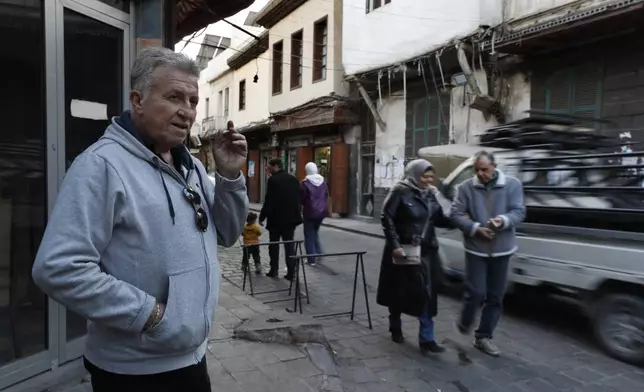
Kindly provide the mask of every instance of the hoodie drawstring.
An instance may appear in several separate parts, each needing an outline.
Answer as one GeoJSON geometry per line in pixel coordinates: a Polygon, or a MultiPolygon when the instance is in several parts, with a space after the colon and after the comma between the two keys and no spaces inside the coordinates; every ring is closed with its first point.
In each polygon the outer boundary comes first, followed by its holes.
{"type": "MultiPolygon", "coordinates": [[[[205,188],[203,184],[202,176],[200,172],[197,167],[196,171],[203,194],[206,195],[205,188]]],[[[210,204],[207,197],[204,197],[204,199],[209,214],[212,210],[210,204]]]]}
{"type": "Polygon", "coordinates": [[[163,171],[160,165],[159,160],[156,156],[154,160],[156,167],[159,172],[165,193],[168,204],[169,210],[170,215],[172,219],[173,225],[175,225],[175,212],[171,197],[168,190],[166,182],[163,175],[163,171]]]}

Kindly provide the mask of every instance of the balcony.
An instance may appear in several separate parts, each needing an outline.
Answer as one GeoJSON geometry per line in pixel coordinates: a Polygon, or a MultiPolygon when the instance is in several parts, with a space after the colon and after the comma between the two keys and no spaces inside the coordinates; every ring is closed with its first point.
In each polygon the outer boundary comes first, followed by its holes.
{"type": "Polygon", "coordinates": [[[200,137],[202,139],[209,139],[210,136],[214,134],[215,131],[220,130],[224,130],[227,128],[228,116],[211,116],[203,119],[202,122],[200,137]]]}

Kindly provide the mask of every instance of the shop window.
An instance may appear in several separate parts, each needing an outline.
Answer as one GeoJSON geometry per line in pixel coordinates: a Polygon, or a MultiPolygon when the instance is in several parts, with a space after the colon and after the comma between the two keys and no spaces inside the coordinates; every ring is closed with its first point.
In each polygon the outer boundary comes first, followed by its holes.
{"type": "Polygon", "coordinates": [[[303,65],[302,61],[303,55],[303,30],[300,30],[291,36],[291,49],[290,72],[290,88],[294,89],[298,88],[302,86],[302,73],[303,65]]]}
{"type": "MultiPolygon", "coordinates": [[[[3,18],[0,24],[0,34],[5,38],[3,52],[3,71],[8,77],[3,78],[2,91],[6,98],[0,108],[4,124],[0,129],[0,369],[5,370],[4,366],[46,350],[48,346],[47,298],[32,281],[31,270],[45,227],[47,212],[47,176],[48,172],[46,152],[55,142],[46,143],[45,50],[44,0],[24,2],[0,2],[0,14],[3,18]]],[[[29,372],[29,364],[11,369],[14,374],[29,372]]],[[[5,371],[0,378],[0,391],[7,384],[3,377],[10,373],[5,371]]]]}
{"type": "Polygon", "coordinates": [[[313,82],[326,79],[327,65],[327,43],[328,29],[327,18],[325,17],[314,24],[313,72],[313,82]]]}
{"type": "Polygon", "coordinates": [[[601,67],[594,65],[589,66],[573,67],[561,70],[551,75],[546,82],[546,112],[556,114],[566,114],[590,118],[599,117],[601,114],[601,96],[602,78],[603,72],[601,67]]]}
{"type": "Polygon", "coordinates": [[[283,42],[279,41],[273,45],[272,62],[272,91],[273,95],[279,94],[282,92],[283,74],[283,42]]]}
{"type": "Polygon", "coordinates": [[[246,106],[246,82],[247,81],[243,80],[239,82],[239,109],[240,111],[245,110],[246,106]]]}
{"type": "Polygon", "coordinates": [[[428,146],[440,145],[449,143],[449,120],[447,117],[449,114],[449,97],[441,95],[439,100],[434,96],[419,98],[408,103],[408,107],[406,119],[405,150],[405,155],[406,159],[412,159],[416,157],[419,149],[428,146]]]}

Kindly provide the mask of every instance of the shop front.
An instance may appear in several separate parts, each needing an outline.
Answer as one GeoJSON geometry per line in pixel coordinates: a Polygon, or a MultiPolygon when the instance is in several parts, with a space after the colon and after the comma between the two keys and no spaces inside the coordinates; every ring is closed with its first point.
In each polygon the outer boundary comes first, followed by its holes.
{"type": "Polygon", "coordinates": [[[149,45],[171,44],[165,34],[164,12],[176,3],[162,0],[0,0],[0,34],[6,38],[2,54],[4,74],[2,92],[6,98],[0,108],[3,120],[0,130],[0,390],[82,357],[86,321],[43,294],[31,280],[31,270],[39,244],[65,172],[77,155],[102,135],[111,117],[129,107],[129,68],[137,49],[149,45]]]}
{"type": "Polygon", "coordinates": [[[305,179],[306,175],[305,167],[307,163],[313,162],[317,165],[319,174],[324,177],[329,191],[331,205],[330,212],[342,215],[349,214],[349,179],[350,175],[349,154],[349,147],[345,142],[343,136],[344,130],[343,126],[332,125],[323,127],[319,129],[300,129],[290,132],[286,131],[277,132],[279,143],[278,150],[273,150],[269,154],[280,156],[286,164],[285,169],[295,176],[301,181],[305,179]]]}
{"type": "Polygon", "coordinates": [[[32,282],[31,269],[47,219],[64,173],[76,156],[103,134],[108,117],[121,113],[128,101],[129,66],[132,54],[131,17],[130,3],[126,1],[36,0],[19,1],[1,0],[0,5],[0,34],[7,38],[3,52],[5,71],[3,94],[8,98],[1,109],[4,123],[0,130],[0,389],[81,356],[86,324],[84,320],[45,296],[32,282]]]}

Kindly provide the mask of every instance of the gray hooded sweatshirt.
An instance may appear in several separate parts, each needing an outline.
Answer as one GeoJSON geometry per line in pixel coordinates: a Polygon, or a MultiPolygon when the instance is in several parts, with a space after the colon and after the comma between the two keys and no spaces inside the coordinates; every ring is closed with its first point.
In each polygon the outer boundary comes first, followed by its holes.
{"type": "Polygon", "coordinates": [[[205,354],[207,342],[218,299],[220,271],[216,245],[232,246],[242,231],[248,208],[248,201],[244,177],[231,181],[217,175],[213,184],[200,162],[187,154],[190,168],[183,166],[183,174],[166,164],[133,135],[113,120],[103,137],[76,158],[64,179],[33,266],[33,279],[46,294],[88,320],[85,356],[92,363],[105,371],[123,374],[149,374],[169,371],[196,364],[205,354]],[[206,232],[198,230],[195,210],[183,193],[188,185],[199,194],[210,223],[206,232]],[[157,302],[168,304],[160,323],[147,331],[141,331],[157,302]]]}

